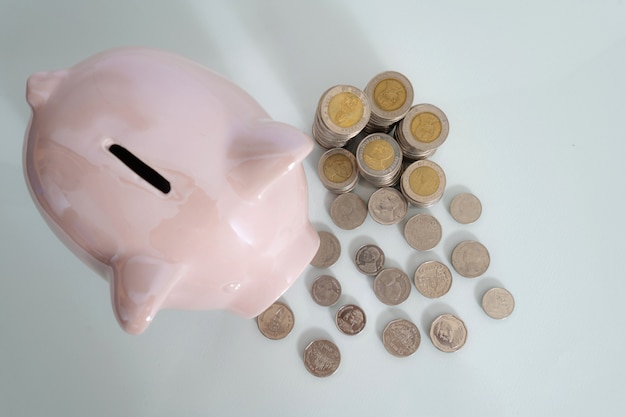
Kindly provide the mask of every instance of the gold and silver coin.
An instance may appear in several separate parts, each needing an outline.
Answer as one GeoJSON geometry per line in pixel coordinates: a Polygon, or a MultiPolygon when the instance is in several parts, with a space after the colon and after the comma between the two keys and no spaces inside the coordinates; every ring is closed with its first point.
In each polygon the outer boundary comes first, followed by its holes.
{"type": "Polygon", "coordinates": [[[257,317],[257,324],[260,331],[265,337],[274,340],[284,339],[291,331],[294,325],[294,316],[292,311],[286,304],[277,301],[257,317]]]}
{"type": "Polygon", "coordinates": [[[490,262],[490,256],[488,251],[484,245],[476,241],[468,240],[459,243],[453,250],[451,257],[451,261],[454,268],[461,276],[469,278],[475,278],[485,273],[489,266],[490,262]]]}
{"type": "Polygon", "coordinates": [[[313,375],[319,377],[326,377],[335,373],[339,366],[341,361],[341,356],[338,347],[331,341],[324,339],[319,339],[312,342],[305,348],[303,357],[305,368],[313,375]]]}
{"type": "Polygon", "coordinates": [[[312,129],[313,136],[320,145],[325,148],[342,147],[352,138],[362,131],[369,120],[371,112],[369,101],[363,92],[358,88],[348,85],[336,85],[324,92],[319,101],[312,129]]]}
{"type": "Polygon", "coordinates": [[[384,268],[385,256],[381,248],[372,244],[367,244],[358,249],[355,255],[355,265],[360,272],[367,275],[377,275],[384,268]]]}
{"type": "Polygon", "coordinates": [[[392,125],[404,118],[407,113],[412,106],[414,93],[412,85],[408,79],[401,73],[393,71],[386,71],[378,74],[370,80],[364,90],[371,106],[371,114],[370,119],[364,130],[368,132],[387,132],[391,129],[392,125]]]}
{"type": "Polygon", "coordinates": [[[330,211],[330,216],[334,223],[340,228],[346,230],[353,230],[362,224],[365,220],[367,216],[367,207],[364,201],[356,194],[349,192],[347,193],[338,195],[331,204],[330,211]]]}
{"type": "Polygon", "coordinates": [[[515,303],[513,296],[510,292],[503,288],[495,287],[497,288],[492,288],[485,293],[482,298],[482,308],[489,317],[496,319],[502,319],[510,316],[514,309],[515,303]]]}
{"type": "Polygon", "coordinates": [[[464,224],[469,224],[475,222],[480,216],[482,212],[482,206],[480,200],[474,195],[470,193],[459,193],[451,201],[449,208],[451,216],[459,223],[464,224]]]}
{"type": "Polygon", "coordinates": [[[426,261],[419,265],[414,274],[414,283],[418,291],[427,298],[439,298],[446,294],[450,290],[452,282],[452,276],[448,267],[439,261],[426,261]]]}
{"type": "Polygon", "coordinates": [[[372,193],[368,201],[368,211],[373,220],[380,224],[387,225],[397,224],[404,219],[408,211],[408,202],[402,193],[396,189],[391,187],[383,187],[372,193]]]}
{"type": "Polygon", "coordinates": [[[433,249],[440,241],[442,236],[442,229],[439,222],[434,216],[424,213],[420,213],[411,217],[406,223],[404,229],[404,236],[408,244],[415,249],[424,251],[433,249]]]}
{"type": "Polygon", "coordinates": [[[467,330],[463,321],[457,317],[451,314],[444,314],[439,316],[432,322],[429,333],[431,341],[436,348],[443,352],[454,352],[463,347],[467,339],[467,330]]]}
{"type": "Polygon", "coordinates": [[[330,232],[324,231],[317,231],[320,239],[320,244],[316,253],[310,263],[313,266],[317,268],[328,268],[337,262],[341,253],[341,246],[339,241],[335,235],[330,232]]]}
{"type": "Polygon", "coordinates": [[[325,152],[320,159],[318,163],[318,174],[323,185],[329,190],[336,193],[345,193],[351,191],[357,185],[359,177],[358,170],[356,163],[356,159],[352,153],[342,148],[332,148],[325,152]]]}
{"type": "Polygon", "coordinates": [[[325,307],[334,305],[339,299],[342,293],[342,288],[339,282],[335,277],[328,275],[323,275],[316,278],[311,287],[311,295],[313,299],[317,304],[325,307]]]}
{"type": "Polygon", "coordinates": [[[419,160],[410,164],[402,174],[401,181],[401,191],[410,203],[418,207],[423,208],[431,206],[439,201],[443,196],[446,185],[446,178],[444,172],[438,164],[428,160],[419,160]]]}
{"type": "Polygon", "coordinates": [[[374,133],[365,137],[359,144],[356,151],[356,157],[357,165],[360,175],[368,182],[378,187],[385,187],[393,185],[397,182],[402,173],[402,152],[399,146],[393,137],[384,133],[374,133]]]}
{"type": "Polygon", "coordinates": [[[388,323],[383,331],[382,338],[384,346],[389,353],[397,357],[408,357],[418,350],[421,341],[421,337],[418,327],[412,322],[405,319],[396,319],[388,323]]]}
{"type": "Polygon", "coordinates": [[[387,305],[396,305],[400,304],[406,300],[410,294],[411,288],[411,284],[408,275],[398,268],[386,268],[376,275],[373,286],[376,297],[383,303],[387,305]]]}
{"type": "Polygon", "coordinates": [[[410,159],[416,160],[428,158],[444,143],[448,135],[449,129],[449,125],[447,117],[440,109],[433,105],[429,104],[419,104],[412,107],[398,125],[395,131],[395,136],[405,156],[410,159]]]}
{"type": "Polygon", "coordinates": [[[366,317],[364,311],[359,306],[352,304],[348,304],[341,307],[336,314],[335,321],[338,329],[343,333],[347,335],[355,335],[359,333],[364,329],[366,322],[366,317]]]}

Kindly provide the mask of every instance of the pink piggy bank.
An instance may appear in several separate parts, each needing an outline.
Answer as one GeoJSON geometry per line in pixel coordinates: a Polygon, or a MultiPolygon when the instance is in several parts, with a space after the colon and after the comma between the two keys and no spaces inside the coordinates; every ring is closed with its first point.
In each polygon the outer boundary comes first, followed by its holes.
{"type": "Polygon", "coordinates": [[[24,148],[25,175],[32,196],[41,213],[58,237],[80,258],[108,280],[115,316],[124,330],[135,335],[144,331],[159,309],[224,309],[246,318],[255,317],[283,294],[302,272],[316,253],[320,241],[308,218],[308,199],[306,179],[301,162],[314,147],[310,138],[297,129],[275,121],[242,89],[207,69],[181,57],[152,49],[126,48],[100,53],[67,70],[33,74],[27,81],[27,100],[33,111],[24,148]]]}

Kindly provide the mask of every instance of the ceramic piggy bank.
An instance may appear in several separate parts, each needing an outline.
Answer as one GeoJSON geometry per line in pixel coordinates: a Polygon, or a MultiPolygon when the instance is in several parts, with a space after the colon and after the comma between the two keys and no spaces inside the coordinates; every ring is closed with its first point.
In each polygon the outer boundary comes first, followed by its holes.
{"type": "Polygon", "coordinates": [[[302,161],[314,146],[310,138],[297,129],[275,121],[243,90],[207,69],[178,56],[151,49],[126,48],[101,53],[67,70],[33,74],[27,81],[27,100],[33,111],[24,149],[25,176],[33,199],[51,228],[74,253],[109,281],[112,303],[116,318],[124,330],[135,335],[145,330],[159,309],[224,309],[246,318],[255,317],[275,301],[297,279],[317,251],[320,239],[308,220],[308,193],[302,161]]]}

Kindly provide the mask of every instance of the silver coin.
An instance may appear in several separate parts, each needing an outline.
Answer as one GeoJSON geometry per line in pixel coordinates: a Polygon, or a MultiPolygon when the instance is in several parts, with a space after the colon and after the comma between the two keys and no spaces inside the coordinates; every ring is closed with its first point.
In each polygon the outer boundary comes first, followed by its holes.
{"type": "Polygon", "coordinates": [[[363,200],[357,195],[351,192],[338,195],[331,204],[330,211],[331,218],[338,227],[345,230],[352,230],[363,224],[367,216],[367,208],[363,200]]]}
{"type": "Polygon", "coordinates": [[[341,356],[338,347],[331,341],[323,339],[319,339],[312,342],[305,348],[303,356],[305,368],[313,375],[319,377],[326,377],[335,373],[339,366],[341,361],[341,356]]]}
{"type": "Polygon", "coordinates": [[[343,193],[348,192],[355,188],[358,182],[359,176],[355,158],[353,154],[342,148],[333,148],[325,152],[320,159],[318,163],[318,174],[323,185],[329,190],[336,193],[343,193]]]}
{"type": "Polygon", "coordinates": [[[418,350],[421,340],[421,336],[419,330],[415,324],[408,320],[404,319],[397,319],[388,323],[383,332],[382,338],[384,346],[389,353],[397,357],[408,357],[418,350]]]}
{"type": "Polygon", "coordinates": [[[397,224],[405,218],[408,210],[408,202],[401,192],[394,188],[389,187],[385,187],[377,190],[371,195],[368,201],[368,211],[373,220],[380,224],[387,225],[397,224]]]}
{"type": "Polygon", "coordinates": [[[482,206],[480,200],[474,195],[470,193],[462,193],[456,195],[451,201],[449,209],[452,216],[458,223],[465,224],[469,224],[475,222],[480,217],[482,210],[482,206]]]}
{"type": "Polygon", "coordinates": [[[415,249],[424,251],[432,249],[440,242],[442,235],[442,229],[438,220],[431,215],[423,213],[415,215],[408,220],[404,228],[404,236],[408,244],[415,249]]]}
{"type": "Polygon", "coordinates": [[[442,263],[437,261],[425,261],[416,270],[414,276],[414,284],[419,292],[426,297],[431,298],[439,298],[446,294],[450,289],[452,282],[452,276],[448,267],[442,263]]]}
{"type": "Polygon", "coordinates": [[[446,184],[446,178],[444,172],[438,164],[428,160],[420,160],[412,163],[408,166],[402,174],[400,183],[402,192],[410,203],[421,208],[428,207],[436,203],[442,198],[446,184]]]}
{"type": "Polygon", "coordinates": [[[338,301],[341,295],[342,291],[341,285],[337,279],[329,275],[321,275],[312,283],[311,293],[313,300],[318,304],[322,306],[332,306],[338,301]]]}
{"type": "Polygon", "coordinates": [[[358,270],[364,274],[369,275],[376,275],[383,269],[385,260],[384,252],[378,246],[371,244],[367,244],[358,249],[355,255],[355,264],[358,270]]]}
{"type": "Polygon", "coordinates": [[[320,239],[320,244],[316,254],[309,264],[317,268],[328,268],[337,262],[336,261],[340,258],[341,250],[340,242],[334,234],[326,231],[317,231],[320,239]]]}
{"type": "Polygon", "coordinates": [[[383,303],[387,305],[397,305],[405,301],[410,294],[411,288],[411,284],[408,275],[398,268],[385,268],[376,277],[374,281],[374,292],[377,298],[383,303]]]}
{"type": "Polygon", "coordinates": [[[489,317],[496,319],[502,319],[510,316],[514,309],[515,305],[515,301],[511,293],[503,288],[491,288],[482,296],[482,308],[489,317]]]}
{"type": "Polygon", "coordinates": [[[257,324],[260,331],[265,337],[274,340],[284,339],[291,331],[294,325],[294,316],[292,311],[286,304],[277,301],[257,317],[257,324]]]}
{"type": "Polygon", "coordinates": [[[359,333],[364,329],[366,322],[366,317],[364,312],[360,307],[353,304],[348,304],[343,306],[337,311],[335,319],[337,327],[341,332],[347,335],[355,335],[359,333]]]}
{"type": "Polygon", "coordinates": [[[467,330],[463,321],[457,317],[451,314],[443,314],[436,318],[431,325],[429,334],[431,341],[436,348],[443,352],[454,352],[463,347],[467,339],[467,330]]]}
{"type": "Polygon", "coordinates": [[[451,260],[453,266],[459,275],[469,278],[475,278],[485,273],[489,266],[490,262],[490,256],[488,251],[484,245],[476,241],[467,240],[460,243],[453,249],[451,260]]]}

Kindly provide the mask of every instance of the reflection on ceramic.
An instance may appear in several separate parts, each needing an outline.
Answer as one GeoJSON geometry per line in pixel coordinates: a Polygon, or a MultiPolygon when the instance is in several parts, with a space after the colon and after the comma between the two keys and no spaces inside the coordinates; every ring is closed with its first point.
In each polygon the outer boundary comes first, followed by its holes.
{"type": "Polygon", "coordinates": [[[308,220],[307,184],[301,162],[312,149],[312,140],[297,129],[275,121],[243,90],[211,71],[179,56],[151,49],[123,48],[102,53],[66,70],[34,74],[28,80],[27,99],[33,111],[24,149],[25,176],[32,196],[41,213],[58,237],[79,257],[109,281],[113,307],[120,325],[129,333],[142,333],[161,308],[192,309],[225,309],[244,317],[254,317],[270,305],[295,281],[316,253],[320,239],[308,220]]]}

